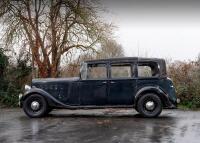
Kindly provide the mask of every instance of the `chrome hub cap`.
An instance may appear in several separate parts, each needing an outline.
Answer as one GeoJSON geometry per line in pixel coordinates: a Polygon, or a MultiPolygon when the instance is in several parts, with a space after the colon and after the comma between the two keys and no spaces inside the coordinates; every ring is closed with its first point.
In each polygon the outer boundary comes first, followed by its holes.
{"type": "Polygon", "coordinates": [[[146,102],[145,106],[147,110],[153,110],[155,106],[155,103],[153,101],[150,101],[146,102]]]}
{"type": "Polygon", "coordinates": [[[35,101],[34,100],[31,104],[31,109],[35,111],[39,109],[40,105],[39,102],[35,101]]]}

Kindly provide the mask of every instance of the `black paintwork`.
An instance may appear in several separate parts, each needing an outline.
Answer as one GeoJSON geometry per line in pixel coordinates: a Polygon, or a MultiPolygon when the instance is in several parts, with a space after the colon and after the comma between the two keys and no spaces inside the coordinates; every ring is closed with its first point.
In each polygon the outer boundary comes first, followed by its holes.
{"type": "Polygon", "coordinates": [[[33,79],[32,84],[32,89],[26,92],[21,99],[21,106],[26,98],[33,93],[37,93],[43,95],[47,100],[49,105],[55,108],[73,108],[94,107],[98,108],[103,107],[113,107],[134,106],[139,98],[139,97],[148,92],[152,92],[157,94],[162,100],[163,104],[165,108],[172,108],[176,107],[176,101],[175,90],[173,86],[172,82],[166,75],[166,65],[164,59],[150,58],[117,58],[113,59],[103,59],[99,60],[85,61],[85,63],[90,64],[94,64],[103,63],[107,65],[107,72],[108,78],[99,80],[88,80],[90,79],[83,80],[79,77],[75,78],[63,78],[37,79],[33,79]],[[110,65],[114,63],[127,63],[132,65],[132,77],[123,79],[112,79],[110,75],[110,65]],[[150,62],[155,62],[159,64],[160,70],[159,76],[155,77],[145,78],[139,78],[137,75],[137,65],[141,63],[148,63],[150,62]]]}

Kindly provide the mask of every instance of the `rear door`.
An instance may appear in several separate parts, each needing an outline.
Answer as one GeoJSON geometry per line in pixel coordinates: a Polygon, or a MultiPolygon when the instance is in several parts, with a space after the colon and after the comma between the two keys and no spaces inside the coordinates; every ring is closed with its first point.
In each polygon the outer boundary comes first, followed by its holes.
{"type": "Polygon", "coordinates": [[[136,87],[135,68],[135,64],[133,63],[112,63],[110,64],[109,77],[109,81],[108,85],[109,87],[108,104],[111,105],[133,105],[134,96],[136,87]]]}

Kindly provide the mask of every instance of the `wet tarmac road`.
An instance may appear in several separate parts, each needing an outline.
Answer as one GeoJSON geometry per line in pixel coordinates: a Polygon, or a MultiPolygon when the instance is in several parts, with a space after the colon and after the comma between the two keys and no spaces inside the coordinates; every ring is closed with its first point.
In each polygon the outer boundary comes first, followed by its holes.
{"type": "Polygon", "coordinates": [[[31,119],[24,115],[21,109],[0,109],[0,143],[23,143],[27,142],[38,143],[64,142],[69,143],[161,143],[200,143],[200,111],[192,111],[170,110],[164,110],[162,114],[159,118],[155,118],[151,119],[142,118],[133,110],[116,109],[92,110],[77,110],[73,111],[67,110],[61,110],[53,111],[48,117],[37,119],[31,119]]]}

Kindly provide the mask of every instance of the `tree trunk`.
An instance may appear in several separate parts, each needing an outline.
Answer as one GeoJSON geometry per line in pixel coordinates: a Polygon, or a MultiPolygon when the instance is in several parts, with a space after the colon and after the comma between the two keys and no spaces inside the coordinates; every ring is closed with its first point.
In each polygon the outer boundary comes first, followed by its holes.
{"type": "Polygon", "coordinates": [[[46,68],[46,65],[40,65],[42,66],[38,66],[38,72],[39,70],[38,77],[41,78],[46,78],[50,77],[49,73],[48,72],[48,68],[46,68]]]}
{"type": "Polygon", "coordinates": [[[38,66],[39,74],[39,78],[51,78],[49,77],[54,78],[58,77],[59,73],[58,70],[59,72],[58,66],[59,68],[58,64],[53,65],[50,67],[49,67],[45,64],[41,65],[43,66],[38,66]]]}

